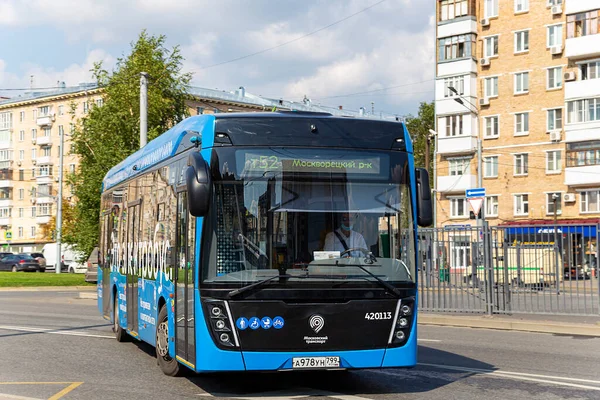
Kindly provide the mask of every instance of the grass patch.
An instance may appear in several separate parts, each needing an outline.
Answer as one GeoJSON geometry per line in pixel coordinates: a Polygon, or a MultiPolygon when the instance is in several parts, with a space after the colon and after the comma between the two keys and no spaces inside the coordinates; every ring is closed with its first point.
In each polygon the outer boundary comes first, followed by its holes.
{"type": "Polygon", "coordinates": [[[0,272],[0,287],[30,287],[53,286],[92,286],[96,284],[85,282],[85,274],[73,274],[65,273],[57,274],[53,272],[40,273],[32,272],[0,272]]]}

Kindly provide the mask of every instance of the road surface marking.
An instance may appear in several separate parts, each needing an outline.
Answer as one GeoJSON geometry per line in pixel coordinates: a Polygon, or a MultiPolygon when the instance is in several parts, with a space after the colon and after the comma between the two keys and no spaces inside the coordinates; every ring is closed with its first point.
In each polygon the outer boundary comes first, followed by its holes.
{"type": "Polygon", "coordinates": [[[84,382],[73,382],[72,384],[65,388],[48,399],[49,400],[57,400],[61,398],[75,389],[80,386],[84,382]]]}
{"type": "Polygon", "coordinates": [[[31,327],[26,327],[12,326],[0,325],[0,330],[7,330],[38,333],[53,334],[63,335],[78,336],[87,337],[104,338],[113,339],[113,336],[89,334],[72,330],[67,330],[61,331],[54,329],[43,328],[31,327]]]}
{"type": "Polygon", "coordinates": [[[0,393],[0,400],[42,400],[38,398],[27,397],[0,393]]]}
{"type": "MultiPolygon", "coordinates": [[[[574,378],[545,375],[521,373],[517,372],[497,370],[489,370],[436,364],[422,363],[417,363],[418,366],[432,367],[434,368],[478,374],[500,378],[535,382],[561,386],[570,387],[589,390],[600,391],[600,386],[593,386],[577,384],[572,382],[579,382],[600,385],[600,381],[574,378]]],[[[404,372],[398,372],[374,370],[368,370],[368,372],[398,376],[402,376],[404,372]]],[[[422,371],[426,373],[427,371],[422,371]]]]}
{"type": "Polygon", "coordinates": [[[250,396],[246,396],[237,394],[225,393],[204,393],[198,394],[198,396],[207,397],[223,397],[241,400],[263,400],[267,398],[270,400],[290,400],[315,396],[318,397],[328,397],[340,400],[371,400],[369,398],[326,391],[309,388],[296,388],[294,389],[290,389],[275,391],[270,391],[255,393],[250,396]]]}

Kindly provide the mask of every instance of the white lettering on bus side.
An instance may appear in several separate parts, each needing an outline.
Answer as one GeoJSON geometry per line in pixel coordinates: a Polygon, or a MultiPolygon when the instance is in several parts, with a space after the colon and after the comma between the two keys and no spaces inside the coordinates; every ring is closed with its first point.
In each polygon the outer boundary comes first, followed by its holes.
{"type": "Polygon", "coordinates": [[[124,243],[120,244],[114,243],[108,253],[112,255],[111,272],[118,272],[122,274],[135,275],[144,279],[155,280],[161,271],[165,274],[167,280],[172,281],[173,268],[168,268],[167,256],[171,248],[170,241],[153,242],[149,241],[124,243]],[[127,264],[123,261],[127,259],[127,264]]]}

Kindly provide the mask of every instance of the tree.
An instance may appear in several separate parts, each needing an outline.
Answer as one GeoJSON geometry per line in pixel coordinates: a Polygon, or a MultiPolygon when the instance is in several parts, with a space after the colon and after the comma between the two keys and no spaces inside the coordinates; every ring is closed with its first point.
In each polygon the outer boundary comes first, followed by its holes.
{"type": "Polygon", "coordinates": [[[435,143],[432,137],[429,149],[429,165],[426,166],[426,155],[427,139],[430,134],[429,130],[433,130],[435,125],[435,111],[434,102],[421,102],[420,105],[417,118],[411,115],[405,117],[407,128],[413,141],[413,146],[415,162],[415,165],[419,167],[424,167],[428,169],[431,181],[433,178],[433,164],[435,143]]]}
{"type": "MultiPolygon", "coordinates": [[[[77,233],[74,230],[76,225],[75,222],[75,206],[65,198],[63,196],[62,208],[63,212],[62,214],[63,228],[62,230],[63,236],[72,236],[77,233]]],[[[41,234],[44,240],[51,242],[56,240],[56,216],[52,216],[47,224],[41,225],[41,234]]]]}
{"type": "Polygon", "coordinates": [[[73,152],[79,156],[80,164],[76,173],[69,176],[68,180],[73,186],[73,193],[77,200],[75,207],[73,225],[69,224],[63,236],[65,242],[74,244],[78,249],[87,255],[98,245],[99,237],[100,194],[102,181],[108,170],[139,149],[139,83],[141,71],[149,74],[148,95],[148,141],[152,140],[186,117],[188,113],[185,103],[192,74],[182,72],[182,58],[178,46],[168,50],[165,46],[165,36],[149,36],[144,30],[135,43],[131,43],[131,54],[119,59],[113,72],[106,71],[100,63],[95,64],[92,72],[99,86],[103,88],[103,106],[90,105],[90,111],[87,116],[76,122],[72,136],[73,152]]]}

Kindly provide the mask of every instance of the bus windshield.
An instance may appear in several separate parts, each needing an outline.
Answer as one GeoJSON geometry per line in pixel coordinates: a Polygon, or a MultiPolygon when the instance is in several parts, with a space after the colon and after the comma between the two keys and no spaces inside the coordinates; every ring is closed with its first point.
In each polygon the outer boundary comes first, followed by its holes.
{"type": "MultiPolygon", "coordinates": [[[[390,178],[394,172],[405,169],[406,155],[398,153],[391,157],[387,154],[333,152],[329,149],[326,154],[313,150],[309,152],[295,151],[284,154],[270,150],[236,151],[235,174],[224,174],[214,185],[212,213],[205,219],[205,239],[202,251],[205,255],[202,271],[203,282],[208,284],[229,283],[247,284],[283,274],[288,277],[290,285],[308,285],[319,282],[338,284],[342,281],[353,281],[357,284],[368,282],[376,283],[377,278],[392,283],[413,283],[415,279],[413,218],[408,178],[390,178]]],[[[221,170],[234,167],[221,161],[221,170]]]]}

